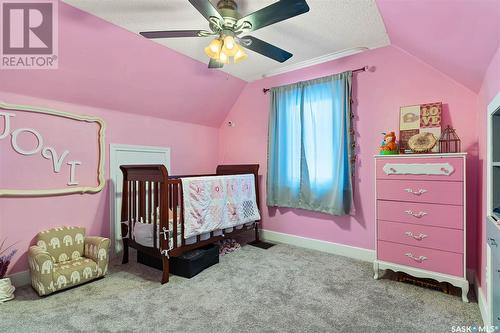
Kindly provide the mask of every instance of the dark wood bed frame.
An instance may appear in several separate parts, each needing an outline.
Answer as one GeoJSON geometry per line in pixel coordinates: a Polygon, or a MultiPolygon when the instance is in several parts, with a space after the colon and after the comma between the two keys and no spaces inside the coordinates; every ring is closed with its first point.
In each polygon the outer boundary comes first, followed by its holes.
{"type": "Polygon", "coordinates": [[[199,234],[194,244],[185,244],[184,231],[184,218],[183,195],[181,178],[188,177],[245,174],[254,174],[257,207],[260,209],[258,178],[259,164],[246,164],[244,165],[218,165],[215,174],[203,175],[169,176],[166,167],[162,165],[131,165],[119,166],[123,173],[123,184],[121,218],[122,233],[124,249],[122,264],[128,263],[128,248],[131,247],[144,254],[156,258],[161,258],[163,271],[161,284],[169,282],[169,256],[179,256],[188,251],[208,245],[224,238],[224,235],[232,235],[254,229],[255,233],[255,240],[259,242],[258,222],[249,227],[244,226],[240,229],[233,228],[232,232],[217,236],[210,232],[210,238],[201,241],[199,234]],[[152,221],[153,227],[153,247],[147,247],[137,243],[132,232],[134,223],[141,220],[146,221],[152,221]],[[181,223],[181,241],[178,245],[178,223],[181,223]],[[173,219],[173,230],[169,230],[170,212],[173,219]],[[172,236],[172,244],[169,244],[170,232],[172,236]],[[160,223],[158,235],[157,222],[158,218],[160,223]],[[160,245],[158,249],[158,237],[160,237],[160,245]],[[159,216],[156,208],[159,207],[159,216]],[[177,213],[180,206],[180,214],[177,213]]]}

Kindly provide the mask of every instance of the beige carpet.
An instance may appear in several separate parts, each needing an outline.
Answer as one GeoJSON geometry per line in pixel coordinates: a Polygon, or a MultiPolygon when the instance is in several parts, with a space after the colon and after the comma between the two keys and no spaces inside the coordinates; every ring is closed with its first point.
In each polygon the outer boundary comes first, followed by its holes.
{"type": "Polygon", "coordinates": [[[459,297],[387,279],[373,280],[372,264],[329,254],[278,244],[268,250],[247,246],[234,253],[221,257],[221,262],[189,280],[171,275],[170,283],[163,285],[159,283],[161,272],[135,263],[133,254],[129,265],[114,263],[109,275],[103,279],[40,299],[30,287],[20,288],[16,293],[17,298],[0,306],[0,332],[302,332],[451,332],[452,325],[482,325],[477,303],[464,304],[459,297]]]}

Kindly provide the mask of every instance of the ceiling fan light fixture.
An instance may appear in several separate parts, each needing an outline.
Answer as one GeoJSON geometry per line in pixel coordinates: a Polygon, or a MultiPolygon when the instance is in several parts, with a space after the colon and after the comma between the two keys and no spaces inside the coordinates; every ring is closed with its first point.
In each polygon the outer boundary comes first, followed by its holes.
{"type": "Polygon", "coordinates": [[[238,44],[236,42],[233,36],[226,36],[224,39],[223,49],[225,53],[229,56],[234,56],[237,52],[239,48],[238,44]]]}
{"type": "Polygon", "coordinates": [[[240,46],[238,49],[238,50],[234,56],[234,58],[233,59],[235,64],[240,62],[248,58],[248,56],[243,50],[240,46]]]}
{"type": "Polygon", "coordinates": [[[229,64],[229,56],[223,51],[222,50],[219,54],[218,61],[221,63],[225,64],[229,64]]]}
{"type": "Polygon", "coordinates": [[[207,55],[208,56],[213,59],[218,59],[222,48],[222,41],[219,39],[215,39],[210,42],[210,43],[204,50],[207,55]]]}

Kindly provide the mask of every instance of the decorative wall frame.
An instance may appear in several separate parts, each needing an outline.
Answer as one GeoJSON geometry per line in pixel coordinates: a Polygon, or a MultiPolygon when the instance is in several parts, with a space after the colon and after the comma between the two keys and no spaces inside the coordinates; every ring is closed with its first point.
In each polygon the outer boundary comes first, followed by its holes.
{"type": "MultiPolygon", "coordinates": [[[[400,130],[399,136],[400,142],[400,150],[403,152],[411,152],[408,146],[409,139],[413,136],[420,133],[431,133],[437,141],[441,135],[442,102],[436,102],[434,103],[404,106],[400,107],[400,120],[399,118],[400,130]]],[[[431,152],[439,152],[438,146],[434,146],[431,152]]]]}
{"type": "Polygon", "coordinates": [[[98,117],[92,116],[79,115],[52,109],[34,106],[10,104],[0,101],[0,109],[15,111],[30,112],[49,115],[90,123],[95,123],[99,126],[98,135],[98,144],[99,153],[97,171],[97,177],[98,185],[94,187],[92,186],[78,186],[65,188],[47,189],[10,189],[0,188],[0,197],[45,196],[79,193],[96,193],[101,191],[105,185],[105,172],[104,168],[105,160],[105,128],[106,126],[104,120],[98,117]]]}

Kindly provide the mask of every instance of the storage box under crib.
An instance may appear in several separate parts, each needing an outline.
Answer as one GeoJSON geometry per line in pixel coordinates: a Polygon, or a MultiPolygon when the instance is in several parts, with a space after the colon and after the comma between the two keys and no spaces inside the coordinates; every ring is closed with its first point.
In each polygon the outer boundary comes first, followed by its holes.
{"type": "MultiPolygon", "coordinates": [[[[219,262],[219,247],[215,245],[211,245],[188,252],[178,257],[170,257],[170,273],[183,277],[190,278],[198,274],[205,269],[219,262]]],[[[153,257],[139,251],[137,252],[137,261],[148,266],[162,270],[162,264],[161,259],[153,257]]]]}

